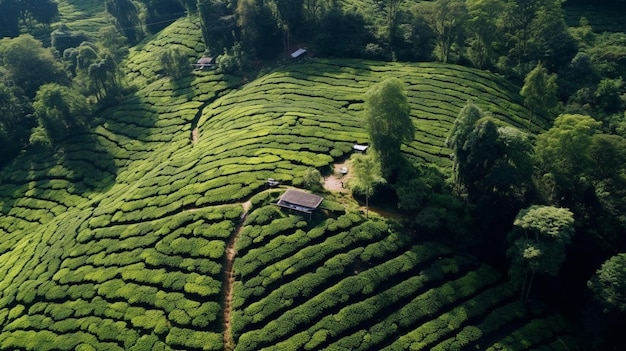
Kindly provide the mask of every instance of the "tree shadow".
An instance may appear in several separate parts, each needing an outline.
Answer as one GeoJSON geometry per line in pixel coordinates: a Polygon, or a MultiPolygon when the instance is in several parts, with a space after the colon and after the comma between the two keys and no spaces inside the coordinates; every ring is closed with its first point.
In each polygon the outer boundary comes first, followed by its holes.
{"type": "MultiPolygon", "coordinates": [[[[48,147],[36,146],[30,146],[9,164],[0,171],[0,182],[2,190],[0,192],[0,213],[7,214],[12,210],[21,199],[42,200],[46,203],[45,207],[56,216],[58,209],[53,209],[55,203],[64,207],[69,208],[79,204],[79,198],[87,199],[90,194],[106,192],[115,182],[118,168],[114,157],[98,139],[94,133],[84,126],[74,130],[70,136],[60,141],[57,146],[48,147]]],[[[32,209],[40,209],[40,205],[34,204],[32,209]]]]}

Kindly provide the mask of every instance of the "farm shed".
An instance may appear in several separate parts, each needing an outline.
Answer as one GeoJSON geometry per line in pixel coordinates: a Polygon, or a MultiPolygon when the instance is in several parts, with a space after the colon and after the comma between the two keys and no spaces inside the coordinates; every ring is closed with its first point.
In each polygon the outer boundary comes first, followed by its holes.
{"type": "Polygon", "coordinates": [[[303,55],[307,52],[307,50],[303,48],[299,48],[299,49],[295,51],[290,54],[291,58],[295,59],[303,55]]]}
{"type": "Polygon", "coordinates": [[[366,152],[369,146],[367,145],[356,144],[353,146],[353,150],[361,152],[366,152]]]}
{"type": "Polygon", "coordinates": [[[205,69],[212,68],[215,66],[215,58],[211,57],[204,56],[199,59],[193,66],[194,66],[196,70],[201,70],[205,69]]]}
{"type": "Polygon", "coordinates": [[[305,213],[310,214],[320,205],[323,200],[323,197],[316,195],[293,189],[289,189],[283,194],[277,203],[277,205],[281,207],[295,210],[301,212],[305,213]]]}

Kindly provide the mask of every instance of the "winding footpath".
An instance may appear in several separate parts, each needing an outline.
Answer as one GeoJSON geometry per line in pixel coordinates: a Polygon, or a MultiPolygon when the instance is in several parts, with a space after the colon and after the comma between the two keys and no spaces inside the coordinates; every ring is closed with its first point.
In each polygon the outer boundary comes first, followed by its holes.
{"type": "MultiPolygon", "coordinates": [[[[235,248],[237,239],[244,225],[245,220],[252,205],[250,200],[242,203],[243,211],[238,224],[230,237],[226,247],[223,277],[223,285],[222,289],[223,297],[223,316],[222,320],[223,326],[223,337],[224,351],[234,351],[236,344],[232,332],[232,299],[235,277],[233,267],[237,253],[235,248]]],[[[346,162],[334,165],[335,173],[324,180],[324,187],[331,192],[347,192],[344,182],[349,178],[342,176],[336,176],[340,174],[339,169],[348,165],[346,162]]],[[[192,140],[196,142],[197,138],[192,140]]],[[[197,137],[196,133],[193,137],[197,137]]]]}
{"type": "Polygon", "coordinates": [[[223,335],[224,351],[233,351],[235,347],[235,342],[232,333],[232,325],[231,321],[232,313],[232,294],[235,281],[233,266],[236,255],[236,251],[235,247],[236,241],[242,229],[252,202],[248,201],[242,204],[244,211],[240,218],[239,224],[237,225],[227,244],[225,255],[224,273],[223,280],[223,299],[224,303],[223,312],[223,335]]]}

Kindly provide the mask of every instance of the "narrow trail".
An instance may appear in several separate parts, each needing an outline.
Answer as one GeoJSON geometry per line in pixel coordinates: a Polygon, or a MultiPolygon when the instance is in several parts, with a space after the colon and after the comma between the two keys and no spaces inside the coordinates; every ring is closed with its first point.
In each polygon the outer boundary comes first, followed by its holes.
{"type": "Polygon", "coordinates": [[[224,270],[223,283],[223,299],[224,303],[223,314],[223,335],[224,351],[233,351],[235,347],[235,342],[232,333],[232,325],[231,321],[232,315],[232,296],[235,279],[233,268],[234,261],[236,256],[236,251],[235,247],[236,241],[242,229],[252,202],[248,201],[242,204],[244,211],[237,226],[230,237],[226,248],[224,270]]]}

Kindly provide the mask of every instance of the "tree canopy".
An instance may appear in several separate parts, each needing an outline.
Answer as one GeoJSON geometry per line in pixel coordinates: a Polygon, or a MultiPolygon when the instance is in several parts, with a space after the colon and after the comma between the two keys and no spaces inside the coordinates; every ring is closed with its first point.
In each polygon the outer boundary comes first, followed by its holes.
{"type": "Polygon", "coordinates": [[[365,116],[367,123],[367,130],[373,148],[380,158],[383,175],[387,175],[391,174],[398,163],[398,160],[401,156],[401,146],[403,142],[413,140],[415,131],[413,123],[410,116],[410,107],[401,81],[396,78],[389,78],[371,87],[366,94],[365,109],[365,116]]]}
{"type": "Polygon", "coordinates": [[[626,253],[620,253],[608,259],[596,272],[588,283],[589,288],[593,291],[595,297],[608,309],[622,313],[626,313],[626,253]]]}
{"type": "Polygon", "coordinates": [[[510,247],[506,254],[511,260],[511,266],[509,272],[512,280],[521,284],[522,300],[527,301],[531,289],[535,273],[556,275],[565,258],[565,246],[571,242],[571,238],[574,232],[574,220],[573,213],[567,209],[550,206],[532,206],[521,211],[515,220],[513,230],[509,235],[510,247]]]}

